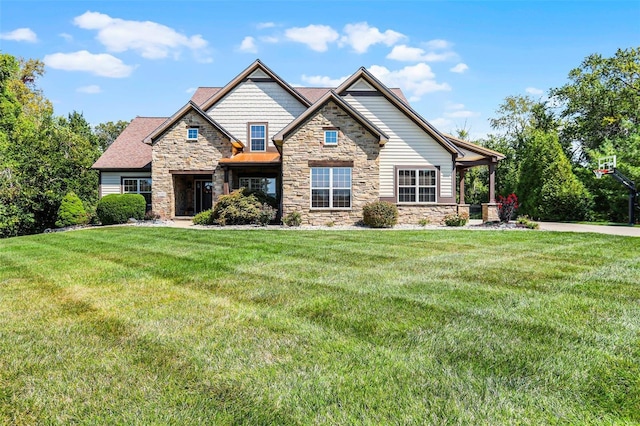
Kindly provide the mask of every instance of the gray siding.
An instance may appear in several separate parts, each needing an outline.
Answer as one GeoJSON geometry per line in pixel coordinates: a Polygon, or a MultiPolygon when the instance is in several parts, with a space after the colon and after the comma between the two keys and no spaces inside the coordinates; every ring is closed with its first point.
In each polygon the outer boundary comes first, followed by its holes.
{"type": "Polygon", "coordinates": [[[268,122],[268,132],[269,146],[272,146],[271,137],[305,111],[306,107],[278,84],[274,82],[257,82],[247,81],[240,84],[207,111],[209,115],[234,136],[247,144],[247,122],[268,122]]]}
{"type": "Polygon", "coordinates": [[[380,152],[380,197],[394,197],[394,166],[419,166],[423,165],[440,166],[440,192],[439,197],[452,197],[452,183],[454,168],[451,154],[436,141],[386,99],[382,96],[355,96],[348,95],[344,99],[358,111],[389,136],[389,140],[380,152]]]}
{"type": "Polygon", "coordinates": [[[111,194],[120,194],[122,190],[121,183],[121,177],[146,177],[151,178],[151,172],[149,171],[147,172],[101,172],[100,197],[111,194]]]}

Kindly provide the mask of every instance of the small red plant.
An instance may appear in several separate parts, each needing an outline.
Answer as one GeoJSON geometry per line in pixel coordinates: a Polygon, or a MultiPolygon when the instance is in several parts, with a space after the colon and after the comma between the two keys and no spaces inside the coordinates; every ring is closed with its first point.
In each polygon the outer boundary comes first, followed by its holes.
{"type": "Polygon", "coordinates": [[[498,212],[499,218],[501,222],[509,222],[515,212],[519,206],[518,199],[515,193],[512,193],[506,197],[499,195],[497,200],[498,202],[498,212]]]}

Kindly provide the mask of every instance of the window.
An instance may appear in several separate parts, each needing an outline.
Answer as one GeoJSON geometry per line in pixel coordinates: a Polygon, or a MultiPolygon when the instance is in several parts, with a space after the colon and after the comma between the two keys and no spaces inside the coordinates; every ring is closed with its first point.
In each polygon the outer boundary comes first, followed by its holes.
{"type": "Polygon", "coordinates": [[[420,169],[416,170],[410,169],[403,169],[398,171],[398,203],[436,203],[436,170],[430,169],[420,169]]]}
{"type": "Polygon", "coordinates": [[[336,130],[325,130],[324,135],[324,144],[327,145],[337,145],[338,141],[338,131],[336,130]]]}
{"type": "Polygon", "coordinates": [[[197,140],[198,138],[198,128],[188,128],[187,139],[190,140],[197,140]]]}
{"type": "Polygon", "coordinates": [[[250,147],[251,151],[266,151],[266,125],[250,125],[250,147]]]}
{"type": "Polygon", "coordinates": [[[259,190],[263,192],[272,197],[276,197],[276,178],[267,178],[245,177],[239,177],[239,186],[244,187],[251,190],[259,190]]]}
{"type": "Polygon", "coordinates": [[[147,209],[149,210],[151,206],[151,192],[152,182],[151,178],[123,178],[122,183],[123,193],[137,193],[143,195],[146,201],[147,205],[147,209]]]}
{"type": "Polygon", "coordinates": [[[311,208],[351,208],[351,178],[352,168],[311,168],[311,208]]]}

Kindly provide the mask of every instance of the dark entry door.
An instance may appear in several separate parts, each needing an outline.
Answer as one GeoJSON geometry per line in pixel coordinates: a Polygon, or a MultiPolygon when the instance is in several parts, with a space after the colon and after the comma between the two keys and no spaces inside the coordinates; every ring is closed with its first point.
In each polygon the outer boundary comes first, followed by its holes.
{"type": "Polygon", "coordinates": [[[196,214],[202,211],[207,210],[212,208],[213,192],[213,186],[212,181],[202,180],[195,180],[195,212],[196,214]]]}

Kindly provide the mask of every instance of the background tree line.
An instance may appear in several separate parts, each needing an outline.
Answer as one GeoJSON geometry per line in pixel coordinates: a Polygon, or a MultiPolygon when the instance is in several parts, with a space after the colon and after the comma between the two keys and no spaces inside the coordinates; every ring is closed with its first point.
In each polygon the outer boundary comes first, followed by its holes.
{"type": "Polygon", "coordinates": [[[106,148],[126,126],[128,122],[104,123],[92,128],[80,112],[72,112],[66,117],[55,116],[52,104],[36,86],[36,81],[44,72],[44,65],[41,61],[20,59],[8,54],[0,53],[0,237],[37,233],[54,226],[59,206],[64,195],[72,191],[78,195],[88,211],[94,210],[98,196],[98,172],[89,168],[106,148]]]}
{"type": "MultiPolygon", "coordinates": [[[[568,83],[558,88],[550,89],[543,99],[537,100],[529,96],[508,96],[498,108],[490,123],[496,133],[476,142],[505,154],[506,158],[497,167],[497,194],[506,195],[515,192],[522,203],[518,213],[542,220],[606,220],[616,222],[626,222],[628,218],[628,191],[612,178],[596,179],[592,171],[597,168],[597,158],[617,154],[617,168],[636,183],[640,182],[640,48],[630,48],[625,50],[619,49],[611,59],[595,54],[589,56],[576,68],[569,72],[568,83]]],[[[468,174],[465,197],[472,203],[487,202],[487,170],[472,169],[468,174]]]]}

